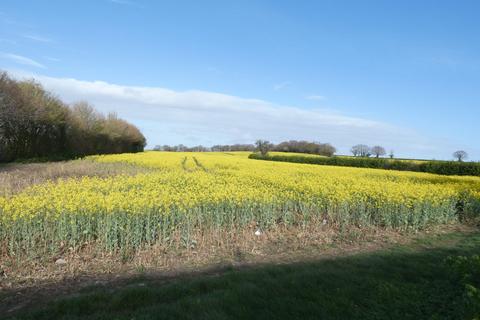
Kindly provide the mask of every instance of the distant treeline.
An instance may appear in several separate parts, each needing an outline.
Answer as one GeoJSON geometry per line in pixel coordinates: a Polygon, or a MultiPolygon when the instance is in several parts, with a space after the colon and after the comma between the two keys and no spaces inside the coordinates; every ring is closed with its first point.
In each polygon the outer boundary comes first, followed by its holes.
{"type": "Polygon", "coordinates": [[[272,152],[273,151],[288,152],[299,153],[314,154],[326,156],[330,157],[334,155],[336,151],[335,147],[328,143],[323,143],[303,141],[289,140],[291,141],[285,141],[273,146],[272,152]]]}
{"type": "MultiPolygon", "coordinates": [[[[304,153],[328,156],[332,156],[336,151],[335,147],[327,143],[323,143],[291,140],[269,146],[269,150],[274,151],[304,153]]],[[[174,146],[165,145],[161,146],[159,145],[155,146],[154,150],[159,151],[193,152],[209,152],[207,151],[220,152],[246,151],[253,152],[258,148],[253,144],[244,144],[222,145],[215,145],[211,147],[206,147],[199,145],[200,146],[188,147],[181,144],[174,146]]]]}
{"type": "Polygon", "coordinates": [[[190,147],[188,147],[182,144],[172,146],[168,145],[158,145],[153,148],[154,151],[182,152],[215,152],[238,151],[249,151],[253,152],[255,150],[255,146],[247,144],[225,145],[217,145],[210,147],[206,147],[201,145],[190,147]]]}
{"type": "Polygon", "coordinates": [[[249,159],[254,159],[274,161],[300,163],[323,165],[344,166],[350,167],[373,168],[391,170],[422,172],[446,175],[459,175],[480,176],[480,163],[474,162],[442,161],[419,161],[397,160],[377,158],[341,157],[317,157],[297,155],[263,155],[256,153],[249,155],[249,159]]]}
{"type": "Polygon", "coordinates": [[[105,116],[98,112],[86,102],[79,103],[69,106],[47,91],[43,89],[41,85],[33,81],[18,81],[9,77],[7,73],[0,72],[0,162],[6,162],[20,159],[43,158],[68,158],[96,154],[132,152],[143,151],[146,142],[145,138],[138,128],[113,114],[105,116]]]}

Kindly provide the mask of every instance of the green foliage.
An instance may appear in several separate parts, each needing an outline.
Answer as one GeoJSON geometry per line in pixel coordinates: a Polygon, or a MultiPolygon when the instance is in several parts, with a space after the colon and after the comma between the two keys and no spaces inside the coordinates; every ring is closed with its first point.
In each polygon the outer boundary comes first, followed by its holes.
{"type": "Polygon", "coordinates": [[[131,214],[121,211],[91,214],[80,214],[76,212],[65,212],[53,219],[46,214],[39,214],[34,218],[0,222],[0,242],[5,244],[9,253],[18,256],[30,256],[49,255],[58,252],[60,243],[76,248],[79,244],[86,243],[108,252],[136,251],[152,245],[167,245],[166,239],[171,239],[176,234],[182,234],[189,237],[199,231],[205,234],[213,234],[218,230],[230,231],[241,230],[255,221],[263,230],[269,230],[279,225],[289,226],[321,224],[323,219],[317,214],[325,210],[325,216],[331,225],[341,229],[356,226],[386,228],[402,231],[418,231],[430,226],[452,223],[457,221],[455,206],[447,204],[441,207],[426,203],[422,203],[412,209],[405,206],[386,206],[380,209],[366,203],[323,206],[306,206],[299,203],[288,203],[281,206],[273,205],[261,205],[253,203],[243,203],[239,205],[226,203],[222,204],[209,205],[187,210],[172,207],[171,211],[163,215],[157,208],[140,214],[131,214]]]}
{"type": "Polygon", "coordinates": [[[97,112],[86,103],[80,103],[70,108],[59,99],[43,89],[41,85],[33,81],[18,81],[9,77],[7,73],[0,73],[0,162],[6,162],[15,160],[36,158],[43,159],[62,159],[93,154],[132,152],[143,151],[145,144],[145,138],[136,127],[112,115],[105,117],[97,112]]]}
{"type": "Polygon", "coordinates": [[[456,277],[464,288],[464,292],[463,296],[464,300],[465,308],[468,314],[468,319],[480,319],[480,255],[474,255],[469,257],[461,256],[449,257],[447,260],[447,264],[453,272],[454,277],[456,277]]]}
{"type": "Polygon", "coordinates": [[[323,165],[344,166],[352,167],[371,168],[405,171],[424,172],[445,175],[457,175],[480,176],[480,163],[472,162],[442,161],[423,161],[419,162],[413,161],[397,160],[376,158],[354,157],[313,157],[297,155],[271,155],[251,154],[248,158],[253,159],[274,161],[300,163],[323,165]]]}

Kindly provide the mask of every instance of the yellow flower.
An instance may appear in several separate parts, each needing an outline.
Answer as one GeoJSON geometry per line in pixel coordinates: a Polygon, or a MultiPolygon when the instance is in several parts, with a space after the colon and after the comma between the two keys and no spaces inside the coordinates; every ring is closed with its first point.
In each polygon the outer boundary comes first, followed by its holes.
{"type": "Polygon", "coordinates": [[[396,206],[417,207],[428,205],[434,208],[452,205],[463,191],[480,200],[480,177],[451,177],[420,173],[354,168],[260,161],[248,159],[248,153],[186,153],[146,152],[144,153],[95,156],[89,158],[99,162],[123,162],[156,169],[152,172],[139,174],[135,176],[121,175],[107,178],[89,177],[51,182],[31,187],[19,194],[6,198],[0,198],[0,218],[5,221],[33,218],[39,216],[53,219],[65,213],[83,215],[112,214],[120,212],[132,215],[141,215],[153,212],[166,215],[174,208],[185,210],[208,206],[213,208],[228,204],[239,207],[247,207],[253,204],[279,206],[295,203],[326,210],[347,204],[351,207],[365,205],[373,208],[390,210],[396,206]]]}

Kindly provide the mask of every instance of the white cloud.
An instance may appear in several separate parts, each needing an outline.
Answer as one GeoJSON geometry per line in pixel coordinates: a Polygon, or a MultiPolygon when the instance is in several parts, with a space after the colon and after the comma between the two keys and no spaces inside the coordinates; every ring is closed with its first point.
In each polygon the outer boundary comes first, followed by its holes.
{"type": "Polygon", "coordinates": [[[285,81],[274,85],[273,88],[276,91],[280,91],[289,87],[292,83],[289,81],[285,81]]]}
{"type": "Polygon", "coordinates": [[[39,68],[46,69],[46,66],[30,58],[15,54],[11,53],[1,53],[0,51],[0,58],[2,58],[7,59],[19,64],[24,65],[31,66],[39,68]]]}
{"type": "Polygon", "coordinates": [[[308,95],[310,96],[306,96],[305,99],[310,100],[319,101],[326,100],[326,97],[321,95],[308,95]]]}
{"type": "MultiPolygon", "coordinates": [[[[329,142],[338,147],[340,152],[347,153],[351,145],[362,143],[384,145],[388,150],[394,149],[397,155],[412,156],[430,156],[437,151],[437,146],[412,130],[376,121],[353,117],[318,109],[308,109],[274,104],[263,100],[245,98],[219,93],[196,90],[180,91],[156,87],[125,86],[99,81],[84,81],[68,78],[56,78],[44,76],[33,76],[43,85],[69,103],[86,99],[103,112],[115,111],[122,117],[138,125],[145,134],[151,146],[157,144],[183,144],[251,143],[258,138],[268,139],[274,142],[291,139],[302,139],[329,142]]],[[[16,77],[32,77],[32,74],[15,72],[16,77]]]]}
{"type": "Polygon", "coordinates": [[[38,42],[47,43],[52,43],[53,41],[52,39],[45,37],[33,34],[27,34],[23,35],[24,38],[38,42]]]}

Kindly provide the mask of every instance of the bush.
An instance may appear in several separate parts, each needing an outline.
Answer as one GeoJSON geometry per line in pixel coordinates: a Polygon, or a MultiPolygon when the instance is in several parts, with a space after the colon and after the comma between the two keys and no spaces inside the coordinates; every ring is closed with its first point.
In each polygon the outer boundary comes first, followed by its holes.
{"type": "Polygon", "coordinates": [[[259,154],[251,154],[248,158],[252,159],[287,162],[323,165],[344,166],[352,167],[373,168],[390,170],[409,171],[422,172],[446,175],[457,175],[480,176],[480,163],[470,162],[438,161],[424,161],[420,162],[399,160],[353,157],[317,157],[298,155],[269,155],[263,156],[259,154]]]}

